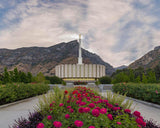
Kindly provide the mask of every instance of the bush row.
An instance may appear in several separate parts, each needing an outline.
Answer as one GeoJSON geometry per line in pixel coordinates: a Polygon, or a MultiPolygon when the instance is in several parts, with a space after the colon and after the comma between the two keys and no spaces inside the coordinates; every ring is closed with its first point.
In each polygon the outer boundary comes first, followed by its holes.
{"type": "Polygon", "coordinates": [[[116,84],[112,87],[113,91],[117,93],[118,92],[123,95],[124,94],[126,93],[127,96],[138,99],[154,103],[159,104],[160,104],[160,84],[142,84],[126,83],[128,84],[124,83],[118,83],[120,84],[116,84]]]}
{"type": "Polygon", "coordinates": [[[9,103],[23,99],[31,97],[45,93],[49,90],[49,86],[45,84],[33,84],[29,83],[31,84],[17,83],[12,84],[0,85],[0,105],[2,105],[8,103],[9,103]]]}

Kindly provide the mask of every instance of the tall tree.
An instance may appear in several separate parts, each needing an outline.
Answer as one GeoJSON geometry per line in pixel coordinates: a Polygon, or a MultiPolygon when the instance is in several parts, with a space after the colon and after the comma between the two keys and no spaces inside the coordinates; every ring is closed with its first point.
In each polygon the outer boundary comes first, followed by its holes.
{"type": "Polygon", "coordinates": [[[16,82],[20,82],[20,76],[17,68],[14,68],[13,75],[13,81],[16,82]]]}
{"type": "Polygon", "coordinates": [[[147,78],[143,72],[142,79],[142,83],[147,83],[147,81],[148,83],[147,78]]]}
{"type": "Polygon", "coordinates": [[[10,77],[8,72],[7,67],[4,68],[3,79],[3,83],[9,83],[10,81],[10,77]]]}

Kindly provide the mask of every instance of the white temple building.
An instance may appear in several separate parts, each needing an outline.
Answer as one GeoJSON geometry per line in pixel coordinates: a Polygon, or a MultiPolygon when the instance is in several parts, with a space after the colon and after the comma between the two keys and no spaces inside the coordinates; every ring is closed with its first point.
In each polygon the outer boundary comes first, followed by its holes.
{"type": "Polygon", "coordinates": [[[104,65],[94,64],[85,64],[83,63],[81,45],[81,35],[79,35],[79,51],[78,64],[65,64],[57,65],[55,68],[55,75],[67,82],[82,81],[89,82],[93,81],[92,82],[96,80],[96,79],[106,75],[105,72],[105,67],[104,65]]]}

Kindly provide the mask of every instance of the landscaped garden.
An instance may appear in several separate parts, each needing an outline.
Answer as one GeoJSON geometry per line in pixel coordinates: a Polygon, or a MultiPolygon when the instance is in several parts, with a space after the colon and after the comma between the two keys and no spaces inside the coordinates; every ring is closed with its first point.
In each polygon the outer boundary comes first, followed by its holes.
{"type": "Polygon", "coordinates": [[[100,96],[98,92],[94,91],[89,88],[83,87],[76,87],[69,89],[65,90],[61,90],[58,88],[54,88],[54,93],[52,92],[48,93],[48,94],[43,96],[43,97],[39,102],[38,108],[35,113],[31,114],[30,115],[28,119],[26,119],[22,118],[18,120],[16,124],[14,124],[13,128],[75,128],[79,127],[84,128],[140,128],[138,127],[147,128],[159,128],[151,121],[147,121],[143,119],[140,112],[131,110],[130,108],[132,104],[132,102],[128,101],[125,103],[123,102],[125,98],[124,96],[118,96],[118,94],[114,94],[113,97],[111,93],[107,93],[107,99],[104,97],[100,96]]]}
{"type": "Polygon", "coordinates": [[[138,99],[145,101],[146,101],[158,104],[160,105],[160,84],[144,84],[140,83],[142,84],[130,83],[121,83],[117,84],[113,84],[115,85],[111,88],[113,88],[113,92],[117,93],[118,92],[123,95],[125,94],[129,97],[135,98],[138,99]]]}

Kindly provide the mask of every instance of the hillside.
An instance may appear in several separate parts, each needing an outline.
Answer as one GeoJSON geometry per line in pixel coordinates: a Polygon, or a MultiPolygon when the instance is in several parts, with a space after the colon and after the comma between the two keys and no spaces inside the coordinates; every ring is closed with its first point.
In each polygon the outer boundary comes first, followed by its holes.
{"type": "MultiPolygon", "coordinates": [[[[20,70],[25,71],[23,72],[28,72],[28,71],[34,74],[36,74],[39,72],[45,73],[43,74],[46,75],[54,75],[55,71],[55,66],[59,64],[75,64],[77,63],[78,49],[78,42],[76,40],[66,43],[62,43],[49,47],[30,47],[20,48],[12,50],[8,49],[0,49],[0,72],[3,72],[3,70],[5,66],[10,70],[11,70],[15,67],[16,67],[20,70]]],[[[106,69],[106,73],[107,75],[111,75],[114,71],[114,68],[109,64],[103,61],[98,55],[91,53],[88,51],[84,49],[82,49],[83,62],[88,64],[92,63],[93,64],[101,64],[105,65],[106,69]]]]}
{"type": "Polygon", "coordinates": [[[156,47],[155,46],[154,50],[151,51],[146,54],[139,59],[129,65],[129,68],[135,69],[139,67],[150,68],[154,68],[158,65],[160,64],[160,46],[156,47]]]}

